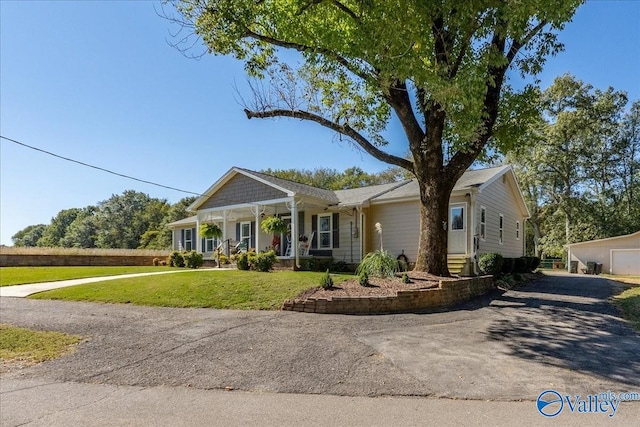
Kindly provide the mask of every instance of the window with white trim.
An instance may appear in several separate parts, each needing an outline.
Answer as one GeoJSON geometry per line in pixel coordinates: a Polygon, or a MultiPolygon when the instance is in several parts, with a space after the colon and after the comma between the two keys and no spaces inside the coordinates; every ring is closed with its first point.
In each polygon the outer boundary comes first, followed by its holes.
{"type": "Polygon", "coordinates": [[[205,244],[203,252],[213,252],[214,250],[217,246],[217,239],[213,238],[205,238],[205,244]]]}
{"type": "Polygon", "coordinates": [[[251,246],[252,242],[251,241],[251,222],[241,222],[240,225],[240,242],[246,242],[247,246],[247,251],[251,246]]]}
{"type": "Polygon", "coordinates": [[[504,232],[504,218],[503,214],[499,214],[499,244],[503,244],[504,232]]]}
{"type": "Polygon", "coordinates": [[[318,216],[318,224],[317,228],[318,232],[318,245],[319,249],[327,249],[332,248],[332,214],[322,214],[318,216]]]}
{"type": "Polygon", "coordinates": [[[193,248],[192,233],[192,229],[185,229],[184,232],[185,230],[184,237],[185,235],[184,249],[187,251],[191,251],[193,248]]]}
{"type": "Polygon", "coordinates": [[[486,208],[483,206],[481,206],[480,213],[480,237],[483,241],[486,240],[486,208]]]}
{"type": "Polygon", "coordinates": [[[516,240],[519,240],[520,238],[520,221],[516,221],[516,240]]]}

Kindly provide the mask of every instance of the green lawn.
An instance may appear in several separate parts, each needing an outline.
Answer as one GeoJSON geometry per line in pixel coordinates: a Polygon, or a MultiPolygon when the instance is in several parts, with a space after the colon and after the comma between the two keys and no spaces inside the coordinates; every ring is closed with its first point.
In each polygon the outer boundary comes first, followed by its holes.
{"type": "Polygon", "coordinates": [[[52,359],[70,350],[71,346],[79,342],[82,338],[55,332],[38,331],[16,327],[5,324],[0,324],[0,360],[11,362],[14,361],[21,361],[29,363],[35,363],[52,359]]]}
{"type": "Polygon", "coordinates": [[[621,309],[625,318],[630,321],[637,330],[640,331],[640,286],[634,286],[628,288],[620,294],[615,296],[615,300],[617,304],[621,309]]]}
{"type": "MultiPolygon", "coordinates": [[[[305,290],[319,286],[321,276],[325,273],[311,272],[279,271],[267,273],[233,270],[216,271],[212,270],[200,270],[178,274],[161,275],[117,280],[69,287],[36,294],[29,297],[36,299],[54,299],[114,303],[129,303],[139,305],[177,307],[205,307],[225,309],[255,309],[266,310],[279,309],[284,300],[292,298],[305,290]]],[[[332,275],[335,285],[354,276],[348,275],[337,275],[332,275]]]]}
{"type": "Polygon", "coordinates": [[[153,266],[119,266],[111,267],[89,266],[87,267],[0,267],[0,286],[7,286],[21,284],[46,282],[91,277],[107,276],[124,274],[149,272],[166,271],[169,267],[153,266]]]}

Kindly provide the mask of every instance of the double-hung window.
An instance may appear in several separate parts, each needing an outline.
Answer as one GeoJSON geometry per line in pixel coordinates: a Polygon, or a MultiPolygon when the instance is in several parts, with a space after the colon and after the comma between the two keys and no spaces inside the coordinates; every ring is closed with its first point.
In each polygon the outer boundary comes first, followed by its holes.
{"type": "Polygon", "coordinates": [[[189,251],[193,250],[193,242],[192,229],[185,229],[184,238],[184,250],[189,251]]]}
{"type": "Polygon", "coordinates": [[[520,238],[520,221],[516,221],[516,239],[519,240],[520,238]]]}
{"type": "Polygon", "coordinates": [[[503,214],[499,214],[499,244],[503,244],[504,232],[504,218],[503,214]]]}
{"type": "Polygon", "coordinates": [[[480,213],[480,237],[483,241],[486,240],[486,208],[483,206],[481,206],[480,213]]]}
{"type": "Polygon", "coordinates": [[[319,249],[327,249],[332,248],[332,214],[322,214],[318,216],[318,243],[319,249]]]}
{"type": "Polygon", "coordinates": [[[240,242],[246,242],[247,248],[247,252],[251,246],[252,242],[251,241],[251,222],[241,222],[240,227],[240,242]]]}

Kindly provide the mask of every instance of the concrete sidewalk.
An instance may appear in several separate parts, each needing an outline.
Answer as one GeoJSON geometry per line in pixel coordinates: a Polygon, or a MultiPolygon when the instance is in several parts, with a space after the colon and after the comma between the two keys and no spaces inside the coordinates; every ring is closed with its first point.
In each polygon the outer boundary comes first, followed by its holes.
{"type": "MultiPolygon", "coordinates": [[[[5,286],[0,287],[0,297],[12,297],[23,298],[35,293],[61,288],[78,285],[113,280],[155,275],[159,275],[176,273],[193,272],[193,269],[186,269],[184,270],[177,270],[157,272],[147,273],[136,273],[111,276],[96,277],[75,279],[19,285],[5,286]]],[[[220,269],[202,269],[200,270],[215,271],[220,269]]]]}
{"type": "MultiPolygon", "coordinates": [[[[118,426],[208,426],[213,425],[236,426],[258,425],[263,426],[395,426],[399,425],[412,426],[434,425],[443,426],[538,426],[548,421],[537,411],[535,401],[495,401],[442,399],[407,397],[359,397],[211,390],[167,386],[149,387],[123,386],[2,378],[0,385],[1,416],[0,425],[5,426],[118,426]]],[[[607,424],[623,426],[634,426],[640,418],[640,404],[636,402],[622,403],[613,417],[603,413],[571,413],[568,409],[549,421],[566,426],[601,426],[607,424]]]]}

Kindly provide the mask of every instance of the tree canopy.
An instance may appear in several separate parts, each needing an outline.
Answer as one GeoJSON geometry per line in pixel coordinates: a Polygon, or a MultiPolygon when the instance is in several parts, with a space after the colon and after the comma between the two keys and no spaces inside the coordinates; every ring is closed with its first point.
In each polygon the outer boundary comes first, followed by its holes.
{"type": "MultiPolygon", "coordinates": [[[[244,62],[248,74],[256,79],[250,85],[255,97],[244,108],[248,118],[290,117],[310,121],[331,129],[377,159],[405,169],[416,176],[420,188],[421,208],[420,239],[416,269],[447,276],[447,233],[448,201],[454,185],[468,167],[490,146],[506,147],[516,140],[531,112],[532,84],[517,91],[508,81],[508,74],[535,74],[541,70],[546,56],[562,49],[555,35],[573,15],[583,0],[538,0],[524,1],[484,0],[409,0],[401,1],[339,0],[171,0],[178,14],[171,19],[202,39],[209,53],[235,56],[244,62]],[[393,115],[402,125],[410,158],[401,157],[384,150],[388,143],[382,134],[393,115]],[[284,51],[294,51],[300,56],[286,64],[284,51]]],[[[178,47],[187,48],[193,45],[188,35],[176,43],[178,47]]]]}
{"type": "Polygon", "coordinates": [[[632,233],[640,229],[640,117],[640,101],[635,101],[629,107],[626,93],[609,88],[604,90],[594,88],[570,75],[565,75],[555,79],[551,86],[540,94],[541,113],[538,120],[529,127],[527,134],[532,144],[518,148],[507,155],[507,161],[514,165],[532,216],[529,222],[533,230],[533,242],[537,253],[552,256],[563,256],[565,244],[632,233]]]}

